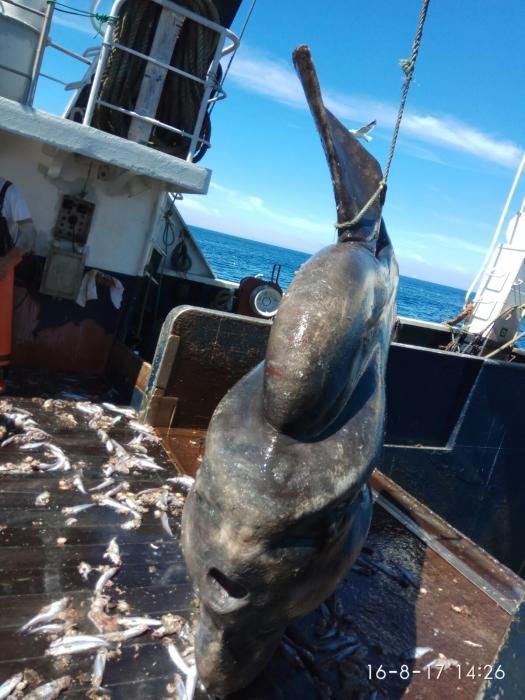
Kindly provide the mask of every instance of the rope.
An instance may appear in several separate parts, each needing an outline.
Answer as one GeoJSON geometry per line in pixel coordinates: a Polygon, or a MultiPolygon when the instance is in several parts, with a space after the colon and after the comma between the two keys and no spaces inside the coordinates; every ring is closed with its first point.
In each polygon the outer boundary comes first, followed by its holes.
{"type": "Polygon", "coordinates": [[[70,6],[64,3],[59,2],[56,0],[47,0],[47,5],[51,4],[55,6],[56,11],[62,12],[64,14],[96,19],[101,25],[105,23],[116,23],[117,17],[101,13],[95,13],[70,6]]]}
{"type": "MultiPolygon", "coordinates": [[[[193,132],[204,89],[202,85],[169,71],[157,109],[156,118],[167,124],[173,125],[188,133],[193,132]]],[[[146,66],[145,60],[112,48],[101,87],[100,99],[128,109],[134,108],[146,66]]],[[[217,33],[192,21],[185,21],[176,42],[171,64],[189,73],[205,79],[218,42],[217,33]]],[[[162,7],[154,3],[146,3],[142,0],[127,0],[122,9],[115,30],[115,41],[145,54],[149,53],[162,7]]],[[[149,144],[177,157],[186,157],[189,146],[189,139],[158,127],[153,127],[149,144]]],[[[100,105],[95,110],[93,126],[126,138],[130,122],[129,116],[100,105]]],[[[180,4],[215,22],[219,23],[219,14],[213,0],[177,0],[180,4]]],[[[211,124],[208,111],[199,137],[209,141],[211,124]]],[[[208,147],[202,142],[192,162],[200,160],[208,147]]]]}
{"type": "Polygon", "coordinates": [[[413,44],[410,58],[400,60],[400,65],[405,75],[405,79],[403,85],[401,98],[386,165],[384,175],[376,191],[352,220],[337,224],[335,229],[350,228],[355,227],[361,220],[368,210],[380,196],[386,187],[394,155],[409,89],[415,69],[417,59],[420,47],[424,25],[430,0],[423,0],[416,33],[413,44]]]}

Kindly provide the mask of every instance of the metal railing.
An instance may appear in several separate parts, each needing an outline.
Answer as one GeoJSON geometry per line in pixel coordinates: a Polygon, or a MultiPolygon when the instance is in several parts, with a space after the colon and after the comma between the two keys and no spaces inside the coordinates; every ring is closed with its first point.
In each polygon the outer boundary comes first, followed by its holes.
{"type": "MultiPolygon", "coordinates": [[[[42,73],[42,65],[45,52],[48,46],[94,68],[93,79],[82,122],[85,126],[91,126],[97,105],[128,115],[131,119],[164,129],[188,139],[190,143],[186,160],[191,162],[201,144],[210,145],[201,135],[208,107],[226,96],[217,80],[219,65],[222,58],[236,51],[240,42],[238,37],[228,29],[169,0],[150,0],[180,18],[180,26],[187,20],[195,22],[218,34],[217,46],[204,79],[115,41],[115,22],[109,21],[106,25],[101,47],[92,60],[52,41],[49,37],[55,9],[54,2],[48,2],[45,13],[15,0],[2,0],[5,2],[43,18],[39,39],[32,68],[27,96],[25,103],[29,106],[33,105],[35,94],[39,79],[41,77],[63,84],[66,89],[76,88],[82,81],[68,84],[56,77],[42,73]],[[101,99],[101,85],[111,52],[115,50],[124,52],[139,58],[163,71],[177,74],[200,85],[203,92],[192,133],[156,119],[157,104],[152,105],[150,113],[140,113],[101,99]]],[[[113,18],[118,16],[125,0],[115,0],[109,16],[113,18]]],[[[93,0],[92,10],[94,15],[100,0],[93,0]]]]}

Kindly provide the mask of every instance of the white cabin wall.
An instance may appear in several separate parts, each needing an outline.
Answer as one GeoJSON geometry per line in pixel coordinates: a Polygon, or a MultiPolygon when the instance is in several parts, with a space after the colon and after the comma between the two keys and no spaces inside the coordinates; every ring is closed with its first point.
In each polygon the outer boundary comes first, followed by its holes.
{"type": "Polygon", "coordinates": [[[182,239],[182,232],[185,231],[185,240],[187,251],[192,263],[189,273],[190,275],[213,279],[214,275],[198,243],[195,239],[179,211],[171,200],[171,196],[167,192],[159,201],[159,205],[150,252],[154,247],[166,258],[161,264],[162,273],[168,275],[179,275],[183,274],[172,269],[170,259],[174,249],[182,239]],[[174,230],[167,236],[169,243],[167,250],[164,238],[166,222],[164,216],[167,211],[171,211],[171,224],[174,230]]]}
{"type": "Polygon", "coordinates": [[[158,214],[159,200],[164,193],[165,185],[157,180],[125,171],[85,157],[55,150],[21,136],[0,132],[0,175],[16,183],[22,192],[32,213],[37,233],[36,253],[46,256],[62,199],[63,194],[79,194],[85,186],[86,199],[96,204],[87,245],[88,251],[86,265],[128,275],[137,276],[143,273],[145,258],[158,214]]]}

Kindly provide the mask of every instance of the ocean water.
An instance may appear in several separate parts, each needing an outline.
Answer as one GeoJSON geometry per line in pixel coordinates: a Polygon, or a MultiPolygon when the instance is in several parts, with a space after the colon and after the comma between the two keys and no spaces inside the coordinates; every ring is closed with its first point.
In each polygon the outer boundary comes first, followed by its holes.
{"type": "MultiPolygon", "coordinates": [[[[209,230],[200,227],[190,226],[192,232],[206,256],[216,276],[229,281],[238,282],[244,277],[259,274],[270,280],[274,264],[281,264],[279,283],[283,289],[287,288],[292,280],[294,274],[310,256],[309,254],[209,230]]],[[[401,276],[398,292],[397,305],[399,315],[436,322],[455,316],[464,304],[465,291],[442,285],[407,277],[401,276]]]]}

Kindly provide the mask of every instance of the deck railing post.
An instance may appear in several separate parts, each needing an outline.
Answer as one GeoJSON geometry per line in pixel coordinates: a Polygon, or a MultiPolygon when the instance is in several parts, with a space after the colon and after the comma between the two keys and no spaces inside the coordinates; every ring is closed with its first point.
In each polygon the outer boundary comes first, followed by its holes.
{"type": "Polygon", "coordinates": [[[51,24],[55,7],[53,2],[48,2],[46,9],[43,24],[40,34],[36,53],[32,68],[31,79],[25,104],[32,107],[41,69],[45,50],[47,46],[51,24]]]}

